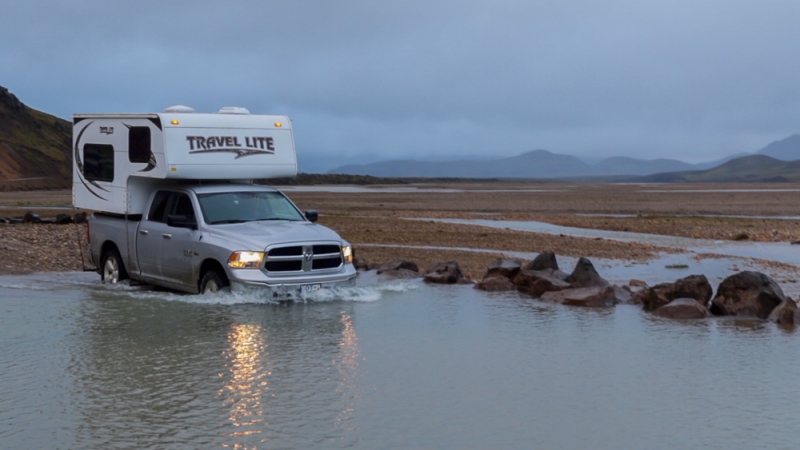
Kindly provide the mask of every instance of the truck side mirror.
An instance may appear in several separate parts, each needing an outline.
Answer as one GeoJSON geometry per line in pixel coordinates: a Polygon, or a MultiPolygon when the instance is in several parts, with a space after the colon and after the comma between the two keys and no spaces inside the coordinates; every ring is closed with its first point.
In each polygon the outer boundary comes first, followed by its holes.
{"type": "Polygon", "coordinates": [[[195,217],[189,217],[185,215],[167,215],[167,222],[168,226],[173,227],[189,228],[195,230],[197,229],[197,223],[195,217]]]}
{"type": "Polygon", "coordinates": [[[318,214],[317,210],[308,210],[306,211],[305,212],[305,216],[308,221],[312,222],[316,222],[318,219],[318,214]]]}

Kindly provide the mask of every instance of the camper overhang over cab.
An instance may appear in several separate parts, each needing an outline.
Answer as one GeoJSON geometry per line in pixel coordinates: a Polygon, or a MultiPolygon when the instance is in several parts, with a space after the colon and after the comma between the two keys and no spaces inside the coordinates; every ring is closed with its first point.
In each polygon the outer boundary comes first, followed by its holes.
{"type": "Polygon", "coordinates": [[[227,107],[216,113],[195,113],[190,107],[174,106],[161,113],[125,114],[73,114],[73,203],[75,207],[112,213],[136,215],[144,212],[145,204],[154,186],[196,180],[221,180],[240,181],[296,176],[297,162],[291,121],[288,117],[276,115],[251,115],[245,108],[227,107]]]}

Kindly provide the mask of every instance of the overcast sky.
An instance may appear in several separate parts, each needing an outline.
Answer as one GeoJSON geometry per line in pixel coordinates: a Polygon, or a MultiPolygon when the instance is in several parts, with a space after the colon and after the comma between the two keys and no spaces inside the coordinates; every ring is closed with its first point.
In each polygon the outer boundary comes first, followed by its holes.
{"type": "Polygon", "coordinates": [[[621,154],[646,159],[668,157],[697,162],[757,149],[800,130],[800,3],[796,1],[605,0],[581,1],[299,1],[36,1],[0,0],[0,83],[30,106],[67,119],[75,112],[151,112],[176,104],[190,105],[199,112],[215,112],[222,106],[245,106],[253,113],[289,114],[293,119],[301,171],[317,171],[344,163],[397,159],[495,158],[541,148],[593,160],[621,154]]]}

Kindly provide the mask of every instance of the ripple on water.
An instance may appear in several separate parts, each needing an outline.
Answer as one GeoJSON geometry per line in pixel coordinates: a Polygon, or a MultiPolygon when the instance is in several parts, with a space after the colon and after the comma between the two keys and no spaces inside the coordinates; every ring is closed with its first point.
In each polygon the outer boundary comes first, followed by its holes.
{"type": "Polygon", "coordinates": [[[657,318],[630,304],[593,310],[543,303],[516,293],[485,293],[466,286],[429,286],[417,280],[383,283],[365,276],[356,287],[324,298],[263,305],[257,297],[228,301],[226,296],[197,296],[98,284],[96,274],[47,278],[39,275],[14,278],[15,287],[0,276],[0,418],[0,439],[5,447],[124,448],[295,447],[436,448],[440,447],[639,448],[713,447],[738,448],[788,447],[795,443],[800,424],[793,406],[800,393],[790,377],[800,371],[800,335],[766,322],[733,318],[680,321],[657,318]]]}

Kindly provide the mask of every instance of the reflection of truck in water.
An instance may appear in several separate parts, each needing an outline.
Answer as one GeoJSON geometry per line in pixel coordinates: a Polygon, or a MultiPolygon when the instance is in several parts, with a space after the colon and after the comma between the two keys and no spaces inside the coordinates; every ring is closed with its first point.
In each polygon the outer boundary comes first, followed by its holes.
{"type": "Polygon", "coordinates": [[[224,108],[217,114],[196,114],[187,107],[174,107],[157,114],[75,114],[74,120],[73,202],[74,206],[97,211],[89,221],[90,257],[99,270],[104,283],[115,283],[127,278],[194,293],[215,291],[231,286],[263,286],[276,291],[313,290],[328,286],[354,283],[355,276],[350,245],[332,230],[316,224],[316,211],[302,212],[278,190],[248,183],[253,179],[294,176],[297,168],[291,124],[287,117],[252,115],[242,108],[224,108]]]}

